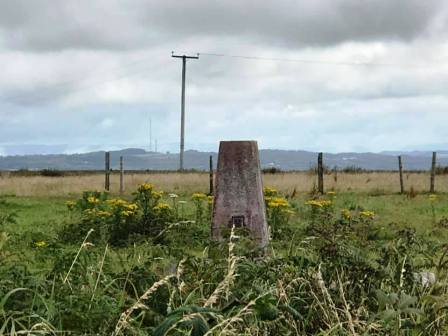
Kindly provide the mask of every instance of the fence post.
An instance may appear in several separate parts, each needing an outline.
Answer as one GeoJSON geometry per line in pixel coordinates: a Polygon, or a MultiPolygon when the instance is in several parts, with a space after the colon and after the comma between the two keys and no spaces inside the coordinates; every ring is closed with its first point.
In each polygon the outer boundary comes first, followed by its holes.
{"type": "Polygon", "coordinates": [[[404,192],[403,176],[402,161],[402,156],[400,155],[399,154],[398,159],[399,172],[400,186],[400,193],[403,194],[404,192]]]}
{"type": "Polygon", "coordinates": [[[110,152],[105,152],[105,190],[108,191],[110,190],[110,152]]]}
{"type": "Polygon", "coordinates": [[[430,182],[430,193],[434,193],[435,191],[435,179],[436,161],[436,152],[433,152],[432,157],[431,173],[430,182]]]}
{"type": "Polygon", "coordinates": [[[323,174],[324,173],[323,166],[323,153],[321,152],[319,153],[318,154],[318,167],[317,171],[318,175],[318,192],[322,194],[324,193],[324,189],[323,174]]]}
{"type": "Polygon", "coordinates": [[[209,195],[212,196],[214,192],[213,169],[213,159],[212,155],[210,155],[209,160],[209,195]]]}
{"type": "Polygon", "coordinates": [[[123,160],[123,156],[120,156],[120,163],[119,161],[120,169],[120,194],[121,196],[124,192],[124,175],[123,160]]]}

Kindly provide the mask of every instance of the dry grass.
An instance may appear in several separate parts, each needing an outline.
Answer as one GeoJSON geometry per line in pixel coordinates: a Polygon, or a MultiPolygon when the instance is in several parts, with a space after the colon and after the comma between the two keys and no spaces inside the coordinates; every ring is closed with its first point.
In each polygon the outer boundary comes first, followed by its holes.
{"type": "MultiPolygon", "coordinates": [[[[0,173],[0,195],[35,196],[62,196],[77,195],[85,190],[102,190],[104,186],[104,178],[102,174],[94,173],[86,175],[57,177],[29,176],[14,176],[8,173],[0,173]]],[[[372,172],[353,174],[347,173],[329,174],[324,177],[326,190],[378,193],[395,193],[399,191],[399,180],[398,173],[388,172],[372,172]]],[[[190,193],[195,191],[208,192],[208,173],[133,173],[125,175],[125,184],[126,192],[133,192],[138,185],[144,182],[152,183],[158,188],[170,192],[181,193],[190,193]]],[[[291,194],[294,189],[298,192],[310,192],[316,183],[316,176],[308,172],[292,172],[288,173],[265,174],[263,177],[265,186],[273,187],[285,193],[291,194]]],[[[429,188],[429,173],[405,173],[404,177],[405,189],[409,190],[411,186],[418,192],[426,192],[429,188]]],[[[448,192],[448,175],[436,175],[436,192],[448,192]]],[[[111,193],[118,193],[119,187],[119,174],[111,174],[111,193]]]]}
{"type": "MultiPolygon", "coordinates": [[[[87,175],[55,177],[33,176],[14,176],[7,173],[2,173],[0,180],[0,194],[11,194],[19,196],[64,196],[78,194],[86,190],[104,190],[104,175],[95,173],[87,175]]],[[[186,173],[182,174],[174,173],[134,173],[125,175],[125,188],[126,192],[132,192],[136,190],[138,185],[146,182],[154,184],[158,188],[167,191],[174,192],[205,191],[208,185],[208,175],[201,173],[186,173]]],[[[118,193],[119,189],[119,174],[111,174],[111,193],[118,193]]]]}
{"type": "MultiPolygon", "coordinates": [[[[333,190],[339,192],[346,192],[348,191],[374,193],[397,193],[400,189],[398,172],[366,172],[354,174],[352,173],[342,173],[340,172],[336,174],[332,173],[324,176],[324,184],[325,190],[333,190]]],[[[288,194],[292,193],[295,187],[297,192],[307,192],[313,190],[317,184],[317,179],[314,174],[307,172],[295,172],[293,173],[269,174],[264,175],[264,185],[274,187],[288,194]]],[[[429,173],[405,173],[403,178],[405,189],[407,192],[412,186],[416,192],[425,192],[429,191],[430,177],[429,173]]],[[[448,175],[437,175],[435,187],[437,192],[448,192],[448,175]]]]}

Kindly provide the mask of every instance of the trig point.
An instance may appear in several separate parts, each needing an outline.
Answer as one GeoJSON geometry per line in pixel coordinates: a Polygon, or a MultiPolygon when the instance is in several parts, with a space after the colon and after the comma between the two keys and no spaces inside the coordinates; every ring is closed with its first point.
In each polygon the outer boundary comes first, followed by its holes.
{"type": "Polygon", "coordinates": [[[216,185],[213,211],[212,234],[212,239],[217,241],[222,238],[222,230],[226,228],[230,229],[232,226],[247,228],[250,235],[258,244],[261,249],[267,246],[268,237],[266,217],[257,141],[221,141],[219,149],[218,163],[215,183],[216,185]]]}

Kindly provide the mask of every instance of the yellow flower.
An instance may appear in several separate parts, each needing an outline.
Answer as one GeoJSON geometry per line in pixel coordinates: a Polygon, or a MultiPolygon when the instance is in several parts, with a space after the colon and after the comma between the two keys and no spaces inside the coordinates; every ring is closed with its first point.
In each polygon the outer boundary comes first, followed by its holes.
{"type": "Polygon", "coordinates": [[[318,207],[321,207],[322,206],[318,200],[309,200],[304,203],[307,205],[314,206],[318,207]]]}
{"type": "Polygon", "coordinates": [[[342,209],[341,212],[342,217],[347,220],[351,219],[351,214],[350,210],[346,209],[342,209]]]}
{"type": "Polygon", "coordinates": [[[328,191],[327,194],[328,195],[330,199],[334,200],[336,197],[336,192],[334,191],[328,191]]]}
{"type": "Polygon", "coordinates": [[[152,190],[151,195],[153,198],[157,198],[157,199],[162,197],[163,193],[163,191],[153,191],[152,190]]]}
{"type": "Polygon", "coordinates": [[[97,209],[86,209],[83,211],[83,215],[88,218],[92,219],[99,218],[106,218],[111,216],[111,214],[110,212],[97,209]]]}
{"type": "Polygon", "coordinates": [[[114,207],[124,207],[129,203],[124,200],[120,199],[116,198],[118,199],[113,199],[107,200],[107,203],[114,207]]]}
{"type": "Polygon", "coordinates": [[[125,217],[129,217],[135,214],[133,211],[126,210],[122,210],[121,212],[120,210],[120,215],[125,217]]]}
{"type": "Polygon", "coordinates": [[[438,198],[436,194],[431,194],[430,196],[429,194],[429,198],[428,196],[430,202],[435,202],[438,198]]]}
{"type": "Polygon", "coordinates": [[[105,217],[110,217],[111,215],[111,213],[107,211],[105,211],[99,210],[96,214],[97,216],[107,218],[105,217]]]}
{"type": "Polygon", "coordinates": [[[156,211],[167,210],[171,209],[170,205],[166,203],[162,202],[159,203],[155,206],[152,208],[156,211]]]}
{"type": "Polygon", "coordinates": [[[97,204],[101,201],[99,199],[93,196],[89,196],[87,199],[87,202],[91,204],[97,204]]]}
{"type": "Polygon", "coordinates": [[[108,204],[112,206],[113,211],[118,211],[118,212],[121,216],[128,217],[132,215],[135,215],[138,209],[138,205],[134,203],[130,203],[124,200],[120,199],[116,198],[118,199],[111,199],[107,201],[108,204]]]}
{"type": "Polygon", "coordinates": [[[264,190],[264,195],[267,196],[276,196],[278,192],[276,189],[268,187],[265,187],[264,190]]]}
{"type": "Polygon", "coordinates": [[[283,198],[279,197],[272,197],[268,202],[268,207],[271,208],[285,208],[289,206],[289,204],[287,200],[283,198]]]}
{"type": "Polygon", "coordinates": [[[373,211],[364,210],[359,213],[360,216],[367,218],[374,218],[375,214],[373,211]]]}
{"type": "Polygon", "coordinates": [[[205,200],[207,197],[207,195],[203,193],[193,193],[192,195],[192,199],[198,201],[205,200]]]}
{"type": "Polygon", "coordinates": [[[131,203],[127,205],[126,208],[131,211],[136,211],[138,209],[138,205],[134,203],[131,203]]]}
{"type": "Polygon", "coordinates": [[[146,183],[141,184],[138,188],[138,192],[141,192],[152,191],[154,187],[152,184],[146,183]]]}
{"type": "Polygon", "coordinates": [[[322,208],[330,206],[333,203],[329,200],[309,200],[304,204],[314,207],[322,208]]]}
{"type": "Polygon", "coordinates": [[[39,248],[42,248],[47,246],[48,245],[47,242],[43,241],[38,241],[34,243],[35,246],[39,248]]]}
{"type": "Polygon", "coordinates": [[[213,196],[208,196],[207,199],[208,204],[213,204],[214,198],[213,196]]]}

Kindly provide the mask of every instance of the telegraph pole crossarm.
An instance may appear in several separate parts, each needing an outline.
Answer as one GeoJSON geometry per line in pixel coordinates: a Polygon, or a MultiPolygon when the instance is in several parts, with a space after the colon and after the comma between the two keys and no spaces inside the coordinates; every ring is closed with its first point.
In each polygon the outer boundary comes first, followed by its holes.
{"type": "Polygon", "coordinates": [[[177,58],[193,59],[199,59],[199,54],[196,55],[198,56],[194,56],[180,55],[175,55],[173,51],[172,53],[172,57],[177,58]]]}
{"type": "Polygon", "coordinates": [[[180,159],[179,170],[182,171],[183,169],[184,149],[185,127],[185,88],[186,66],[186,59],[199,59],[199,53],[197,56],[175,55],[173,51],[171,57],[176,58],[182,58],[182,83],[181,106],[181,125],[180,148],[180,159]]]}

